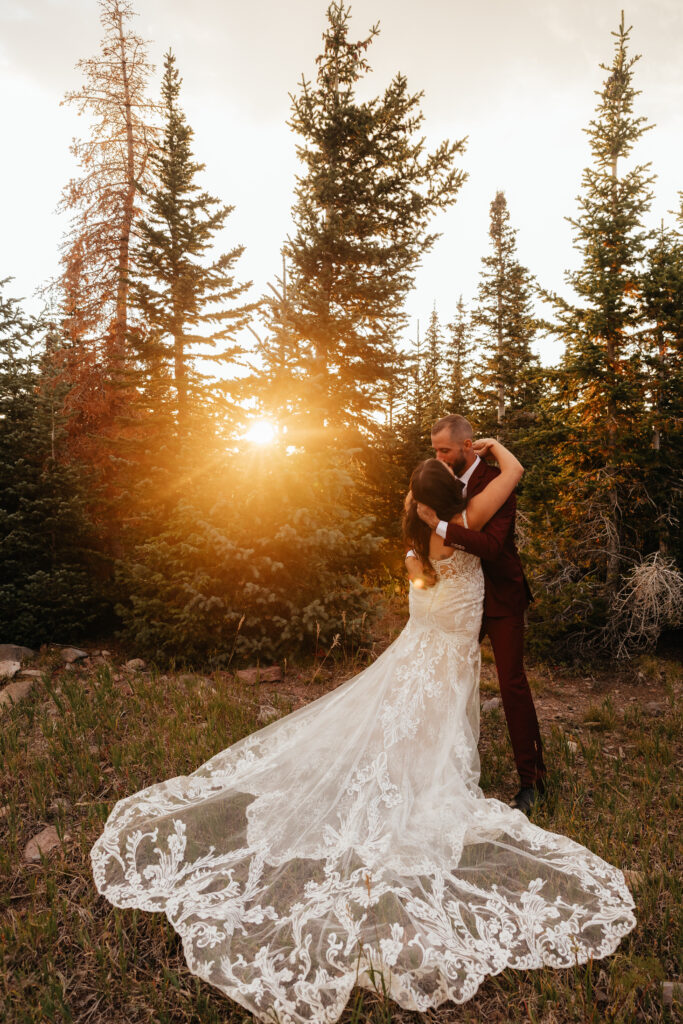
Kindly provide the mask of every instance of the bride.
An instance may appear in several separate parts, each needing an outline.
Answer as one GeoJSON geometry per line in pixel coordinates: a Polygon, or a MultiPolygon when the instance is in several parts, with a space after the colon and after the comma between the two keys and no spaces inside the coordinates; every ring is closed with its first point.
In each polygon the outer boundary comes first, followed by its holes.
{"type": "Polygon", "coordinates": [[[463,508],[462,485],[444,463],[430,458],[414,471],[404,520],[409,541],[410,615],[404,630],[374,663],[330,693],[218,753],[190,775],[159,782],[116,803],[91,853],[95,885],[114,906],[164,912],[181,937],[188,968],[264,1021],[336,1022],[355,985],[382,989],[405,1009],[424,1011],[447,1000],[469,1000],[484,979],[507,968],[568,967],[610,954],[635,924],[634,905],[621,871],[566,837],[543,830],[499,800],[485,798],[479,787],[479,635],[484,587],[479,558],[459,550],[449,553],[416,515],[417,500],[472,529],[480,529],[512,492],[523,471],[516,459],[496,442],[481,442],[498,460],[502,473],[463,508]]]}

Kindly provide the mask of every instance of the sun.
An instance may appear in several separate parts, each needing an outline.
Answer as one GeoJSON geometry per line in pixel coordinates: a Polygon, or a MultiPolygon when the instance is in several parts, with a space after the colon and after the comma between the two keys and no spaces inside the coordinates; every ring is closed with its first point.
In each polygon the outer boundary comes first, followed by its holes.
{"type": "Polygon", "coordinates": [[[277,428],[271,422],[264,420],[260,420],[253,423],[246,434],[244,438],[254,444],[261,445],[265,445],[270,443],[277,437],[277,428]]]}

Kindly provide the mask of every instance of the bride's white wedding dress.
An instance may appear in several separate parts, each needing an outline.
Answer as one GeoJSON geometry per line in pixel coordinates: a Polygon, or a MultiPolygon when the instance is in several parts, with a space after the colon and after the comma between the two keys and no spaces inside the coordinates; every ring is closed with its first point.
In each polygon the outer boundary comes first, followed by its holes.
{"type": "Polygon", "coordinates": [[[410,618],[402,633],[374,663],[337,689],[219,753],[191,774],[161,782],[117,802],[91,853],[96,888],[114,905],[164,912],[181,937],[189,969],[264,1020],[323,1023],[338,1019],[355,985],[385,987],[402,1007],[423,1011],[450,999],[460,1003],[473,995],[484,978],[508,968],[565,967],[610,954],[635,924],[633,902],[621,872],[569,838],[544,831],[498,800],[485,798],[478,786],[479,678],[483,577],[477,557],[458,551],[436,565],[437,586],[422,590],[410,587],[410,618]]]}

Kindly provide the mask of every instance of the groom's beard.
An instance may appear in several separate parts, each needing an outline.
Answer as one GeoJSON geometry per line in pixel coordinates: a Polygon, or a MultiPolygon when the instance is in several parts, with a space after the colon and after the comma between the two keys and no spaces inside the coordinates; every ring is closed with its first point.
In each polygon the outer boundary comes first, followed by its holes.
{"type": "Polygon", "coordinates": [[[465,457],[461,456],[458,460],[455,461],[450,464],[452,469],[456,476],[460,476],[465,469],[467,464],[465,457]]]}

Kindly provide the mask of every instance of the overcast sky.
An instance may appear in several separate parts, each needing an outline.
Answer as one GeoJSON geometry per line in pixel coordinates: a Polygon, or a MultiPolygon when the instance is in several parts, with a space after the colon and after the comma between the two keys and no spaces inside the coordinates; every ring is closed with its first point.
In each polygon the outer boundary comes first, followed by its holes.
{"type": "MultiPolygon", "coordinates": [[[[598,64],[610,61],[621,6],[605,0],[358,0],[352,4],[352,35],[359,39],[378,20],[381,32],[368,53],[373,72],[365,81],[362,94],[379,93],[398,70],[406,75],[411,91],[424,90],[425,135],[432,146],[444,138],[470,138],[461,165],[470,175],[454,207],[435,221],[442,236],[424,262],[408,305],[413,330],[418,317],[424,325],[434,302],[444,322],[451,316],[460,293],[469,301],[475,292],[481,257],[487,250],[488,207],[497,189],[505,190],[522,260],[546,287],[565,291],[563,272],[575,263],[570,227],[564,218],[574,212],[582,169],[590,158],[583,129],[591,118],[603,75],[598,64]]],[[[223,248],[246,244],[240,278],[254,280],[253,298],[278,274],[281,242],[289,231],[293,181],[296,171],[295,138],[288,129],[289,97],[303,74],[313,78],[325,20],[326,0],[250,0],[136,0],[136,30],[150,41],[150,56],[157,66],[156,90],[164,51],[173,48],[183,80],[182,102],[195,134],[195,156],[206,163],[204,186],[236,209],[226,224],[223,248]]],[[[61,188],[76,169],[67,147],[87,127],[71,108],[58,105],[65,91],[81,85],[75,62],[96,53],[101,33],[97,0],[0,0],[0,91],[3,113],[3,158],[0,162],[0,278],[12,275],[9,294],[26,297],[29,309],[40,308],[33,291],[57,270],[59,241],[65,225],[55,211],[61,188]]],[[[639,111],[656,125],[639,146],[638,161],[651,160],[658,178],[650,222],[669,221],[683,185],[683,2],[679,0],[635,0],[625,12],[632,29],[632,52],[644,55],[636,68],[639,111]]],[[[557,351],[547,342],[541,350],[545,362],[554,360],[557,351]]]]}

